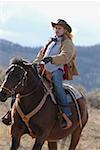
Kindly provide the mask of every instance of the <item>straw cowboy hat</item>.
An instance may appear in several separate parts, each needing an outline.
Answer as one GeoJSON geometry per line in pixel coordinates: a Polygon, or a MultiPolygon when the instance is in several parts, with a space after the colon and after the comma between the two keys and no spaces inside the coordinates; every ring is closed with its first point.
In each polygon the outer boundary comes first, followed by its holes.
{"type": "Polygon", "coordinates": [[[70,34],[72,32],[72,28],[70,26],[65,20],[59,19],[58,18],[57,23],[51,22],[53,28],[54,27],[56,26],[54,25],[60,25],[67,29],[67,30],[70,34]]]}

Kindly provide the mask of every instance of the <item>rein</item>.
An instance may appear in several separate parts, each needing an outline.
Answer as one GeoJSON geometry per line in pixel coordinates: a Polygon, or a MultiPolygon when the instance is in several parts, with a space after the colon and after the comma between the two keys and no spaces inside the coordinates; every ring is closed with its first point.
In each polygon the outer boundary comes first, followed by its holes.
{"type": "MultiPolygon", "coordinates": [[[[38,85],[38,87],[27,94],[20,95],[20,98],[23,98],[31,95],[35,92],[36,92],[39,87],[38,85]]],[[[11,90],[7,89],[9,88],[3,87],[1,85],[1,88],[6,90],[10,92],[8,93],[11,93],[11,96],[15,94],[15,91],[11,90]]]]}
{"type": "Polygon", "coordinates": [[[8,92],[12,94],[13,92],[10,90],[8,90],[10,89],[3,86],[3,88],[1,84],[0,86],[0,89],[4,89],[8,91],[8,92]]]}

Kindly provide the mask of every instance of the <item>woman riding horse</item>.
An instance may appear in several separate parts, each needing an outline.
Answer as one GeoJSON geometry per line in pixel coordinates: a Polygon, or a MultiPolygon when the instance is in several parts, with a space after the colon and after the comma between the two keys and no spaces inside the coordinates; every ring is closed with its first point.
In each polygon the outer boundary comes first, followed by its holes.
{"type": "MultiPolygon", "coordinates": [[[[72,114],[70,107],[64,107],[64,106],[68,105],[68,100],[66,96],[66,94],[63,88],[62,82],[64,76],[64,79],[71,80],[73,76],[74,75],[78,75],[78,72],[75,63],[76,52],[75,51],[75,47],[72,41],[71,34],[72,30],[69,24],[65,21],[61,19],[58,19],[57,23],[53,23],[52,21],[52,26],[54,30],[55,34],[55,37],[51,39],[44,49],[42,48],[34,61],[34,63],[40,62],[42,61],[46,64],[44,65],[45,71],[45,73],[51,73],[53,85],[57,96],[57,103],[58,103],[63,106],[62,108],[61,106],[61,111],[63,112],[62,116],[66,117],[67,124],[62,124],[62,127],[65,128],[70,128],[72,124],[71,120],[69,118],[72,114]]],[[[10,117],[10,111],[9,111],[2,120],[3,122],[9,125],[11,120],[10,117]]]]}
{"type": "Polygon", "coordinates": [[[11,112],[12,121],[11,124],[11,135],[12,141],[11,150],[17,150],[20,144],[20,142],[21,136],[27,133],[31,136],[36,139],[35,143],[33,147],[33,150],[41,150],[42,146],[45,141],[48,141],[48,144],[49,150],[57,150],[57,143],[56,141],[63,138],[68,136],[69,134],[73,135],[71,137],[71,143],[69,147],[69,150],[75,150],[80,138],[81,133],[87,121],[88,117],[88,116],[85,97],[81,96],[76,102],[80,112],[81,118],[82,126],[80,126],[78,115],[76,107],[76,104],[72,102],[70,105],[70,110],[71,108],[72,115],[70,118],[72,125],[71,127],[65,130],[64,129],[60,127],[59,122],[58,115],[57,115],[59,112],[58,107],[52,100],[51,96],[49,92],[44,85],[39,76],[35,67],[35,65],[31,66],[26,62],[22,60],[15,60],[17,59],[13,60],[11,65],[8,69],[6,73],[6,77],[4,81],[1,86],[0,97],[0,101],[4,102],[8,99],[7,98],[12,96],[15,97],[15,102],[13,105],[11,112]]]}

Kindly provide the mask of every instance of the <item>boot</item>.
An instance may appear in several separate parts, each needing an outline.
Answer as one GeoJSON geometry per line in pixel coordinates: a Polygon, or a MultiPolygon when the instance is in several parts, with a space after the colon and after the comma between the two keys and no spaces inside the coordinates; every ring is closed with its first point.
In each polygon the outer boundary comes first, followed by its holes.
{"type": "Polygon", "coordinates": [[[4,124],[8,126],[11,125],[11,111],[8,111],[1,119],[4,124]]]}
{"type": "Polygon", "coordinates": [[[60,125],[61,128],[67,130],[65,129],[69,129],[72,125],[72,122],[67,116],[65,113],[60,113],[58,116],[58,118],[60,125]]]}

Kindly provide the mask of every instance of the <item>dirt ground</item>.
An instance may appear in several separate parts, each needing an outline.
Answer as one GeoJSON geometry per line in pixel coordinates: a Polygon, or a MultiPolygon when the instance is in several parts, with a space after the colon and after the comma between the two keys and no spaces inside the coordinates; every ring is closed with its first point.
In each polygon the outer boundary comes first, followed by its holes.
{"type": "MultiPolygon", "coordinates": [[[[89,119],[87,124],[84,129],[82,133],[81,138],[76,150],[100,150],[100,110],[98,109],[93,108],[89,108],[89,119]]],[[[11,143],[11,138],[9,132],[9,127],[7,127],[1,123],[1,120],[0,122],[0,150],[9,150],[11,143]]],[[[34,140],[30,137],[28,135],[24,135],[21,140],[21,142],[19,150],[31,150],[34,143],[34,140]]],[[[64,145],[64,141],[60,140],[58,143],[58,150],[68,150],[69,140],[70,142],[70,135],[66,140],[64,145]]],[[[0,105],[0,115],[1,117],[5,110],[6,113],[6,111],[2,105],[0,105]]],[[[47,145],[47,143],[45,143],[42,149],[43,150],[48,150],[47,145]]]]}

